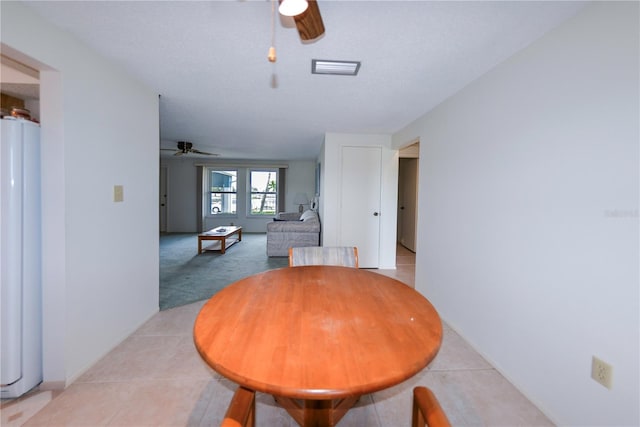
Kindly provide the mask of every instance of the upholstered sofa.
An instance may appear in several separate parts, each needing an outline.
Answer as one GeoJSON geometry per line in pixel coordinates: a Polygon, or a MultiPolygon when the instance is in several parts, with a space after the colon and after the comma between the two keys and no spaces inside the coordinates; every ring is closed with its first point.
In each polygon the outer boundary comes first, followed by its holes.
{"type": "Polygon", "coordinates": [[[307,210],[301,214],[292,212],[282,212],[276,215],[274,221],[267,224],[267,256],[288,256],[288,249],[292,247],[319,246],[320,238],[320,221],[317,213],[311,210],[307,210]]]}

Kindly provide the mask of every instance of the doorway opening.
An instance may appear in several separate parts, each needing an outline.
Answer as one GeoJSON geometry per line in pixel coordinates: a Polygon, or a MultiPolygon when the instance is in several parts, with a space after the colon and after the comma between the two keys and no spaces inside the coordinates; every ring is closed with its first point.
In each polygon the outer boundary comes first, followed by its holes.
{"type": "Polygon", "coordinates": [[[414,141],[413,143],[399,150],[398,189],[397,235],[398,255],[409,252],[415,255],[417,246],[418,193],[419,171],[419,141],[414,141]]]}

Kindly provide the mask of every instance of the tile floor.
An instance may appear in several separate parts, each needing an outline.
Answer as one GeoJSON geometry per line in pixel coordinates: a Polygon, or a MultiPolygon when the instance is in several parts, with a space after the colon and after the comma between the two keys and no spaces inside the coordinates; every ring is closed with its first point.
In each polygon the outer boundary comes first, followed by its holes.
{"type": "MultiPolygon", "coordinates": [[[[2,403],[0,425],[5,426],[152,426],[167,425],[182,426],[219,425],[236,385],[216,374],[203,363],[193,345],[191,328],[203,301],[192,304],[160,312],[62,392],[36,391],[23,398],[2,403]]],[[[445,324],[443,342],[440,352],[428,368],[409,380],[392,388],[362,397],[358,404],[341,420],[338,426],[358,426],[394,427],[410,425],[412,388],[417,385],[426,385],[434,390],[453,426],[551,426],[551,422],[451,329],[445,324]]],[[[296,427],[295,422],[266,394],[257,395],[257,426],[296,427]]],[[[398,250],[398,269],[378,272],[397,278],[413,287],[415,256],[404,248],[398,250]]]]}

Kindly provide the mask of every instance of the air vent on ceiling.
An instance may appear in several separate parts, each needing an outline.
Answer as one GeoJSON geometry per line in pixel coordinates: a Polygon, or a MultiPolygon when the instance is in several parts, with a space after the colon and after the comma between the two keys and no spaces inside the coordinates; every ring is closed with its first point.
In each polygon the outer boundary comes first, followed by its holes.
{"type": "Polygon", "coordinates": [[[343,75],[354,76],[358,73],[361,63],[358,61],[345,61],[323,60],[312,59],[312,74],[320,74],[343,75]]]}

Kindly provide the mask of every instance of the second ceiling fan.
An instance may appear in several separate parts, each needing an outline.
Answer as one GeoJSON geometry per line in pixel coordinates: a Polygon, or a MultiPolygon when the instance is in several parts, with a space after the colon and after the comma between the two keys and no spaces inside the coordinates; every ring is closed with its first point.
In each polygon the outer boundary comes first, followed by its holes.
{"type": "Polygon", "coordinates": [[[177,141],[177,149],[160,149],[166,151],[176,151],[175,156],[179,156],[190,153],[195,154],[205,155],[218,156],[218,154],[201,151],[197,149],[193,148],[193,143],[186,141],[177,141]]]}

